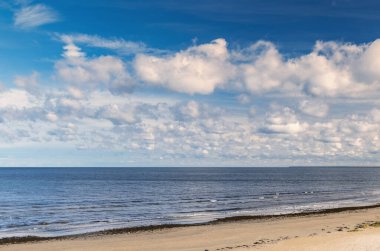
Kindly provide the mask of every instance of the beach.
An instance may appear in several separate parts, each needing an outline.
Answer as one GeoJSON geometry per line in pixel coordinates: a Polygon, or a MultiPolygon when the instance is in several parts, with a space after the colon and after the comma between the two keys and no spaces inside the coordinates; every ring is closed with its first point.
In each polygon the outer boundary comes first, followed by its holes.
{"type": "Polygon", "coordinates": [[[73,251],[93,250],[134,251],[150,251],[163,250],[167,251],[182,250],[188,251],[237,250],[261,250],[265,251],[286,250],[323,250],[346,251],[350,250],[361,251],[380,250],[380,207],[369,207],[367,208],[352,208],[327,211],[318,213],[290,215],[248,219],[241,218],[215,222],[210,224],[176,227],[164,227],[151,230],[147,229],[134,231],[109,231],[86,235],[81,235],[47,240],[22,243],[4,244],[0,246],[1,251],[35,250],[42,251],[62,250],[73,251]]]}
{"type": "Polygon", "coordinates": [[[150,0],[64,1],[30,0],[0,0],[0,251],[233,251],[252,250],[275,251],[380,251],[380,30],[376,25],[380,18],[380,1],[326,0],[204,0],[200,1],[150,0]]]}

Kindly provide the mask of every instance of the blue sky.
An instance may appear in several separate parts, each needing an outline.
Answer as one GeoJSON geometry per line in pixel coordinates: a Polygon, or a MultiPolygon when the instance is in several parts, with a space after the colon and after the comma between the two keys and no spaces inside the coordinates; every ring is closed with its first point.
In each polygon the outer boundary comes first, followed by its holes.
{"type": "Polygon", "coordinates": [[[348,0],[322,1],[257,1],[253,0],[155,1],[58,1],[0,0],[0,166],[276,166],[301,165],[380,165],[380,137],[380,58],[380,4],[376,1],[352,1],[348,0]]]}

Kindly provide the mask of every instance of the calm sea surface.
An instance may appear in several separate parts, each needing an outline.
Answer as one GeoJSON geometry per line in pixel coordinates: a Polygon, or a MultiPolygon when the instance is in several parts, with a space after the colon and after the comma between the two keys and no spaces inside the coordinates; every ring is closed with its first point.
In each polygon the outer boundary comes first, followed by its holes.
{"type": "Polygon", "coordinates": [[[339,207],[375,204],[380,202],[380,168],[330,168],[321,168],[55,168],[34,168],[0,169],[0,238],[15,236],[33,235],[42,236],[55,236],[88,232],[113,228],[176,223],[196,223],[209,221],[218,218],[241,215],[262,215],[288,213],[339,207]]]}

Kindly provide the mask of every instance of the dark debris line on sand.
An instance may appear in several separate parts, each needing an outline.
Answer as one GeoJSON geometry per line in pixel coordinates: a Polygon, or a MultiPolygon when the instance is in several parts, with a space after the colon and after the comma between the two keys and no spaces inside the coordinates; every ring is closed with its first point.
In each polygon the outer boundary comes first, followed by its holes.
{"type": "Polygon", "coordinates": [[[109,235],[130,233],[150,231],[161,230],[181,227],[213,225],[223,223],[240,221],[251,220],[257,220],[280,219],[298,217],[313,215],[318,215],[338,213],[342,212],[360,210],[376,208],[380,208],[380,204],[375,204],[375,205],[352,207],[348,207],[327,209],[321,210],[287,214],[273,215],[240,216],[229,217],[218,219],[208,222],[204,223],[186,224],[174,224],[152,225],[148,226],[132,227],[112,229],[82,234],[53,237],[26,236],[22,237],[8,237],[0,239],[0,245],[16,244],[19,243],[36,242],[50,240],[57,240],[76,239],[86,237],[92,237],[109,235]]]}

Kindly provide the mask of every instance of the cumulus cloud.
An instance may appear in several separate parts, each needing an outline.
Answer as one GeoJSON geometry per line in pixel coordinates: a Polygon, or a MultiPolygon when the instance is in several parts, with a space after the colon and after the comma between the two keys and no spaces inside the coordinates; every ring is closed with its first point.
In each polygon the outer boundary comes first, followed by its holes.
{"type": "Polygon", "coordinates": [[[284,63],[282,57],[271,42],[259,41],[241,52],[238,59],[245,59],[246,62],[241,63],[237,63],[238,68],[244,84],[247,90],[252,93],[260,93],[283,87],[286,83],[282,81],[288,73],[284,66],[284,63]]]}
{"type": "Polygon", "coordinates": [[[51,23],[53,23],[59,20],[58,15],[54,10],[47,6],[42,4],[34,4],[36,5],[31,5],[22,7],[17,11],[15,12],[14,17],[14,25],[18,27],[27,29],[36,27],[51,23]]]}
{"type": "Polygon", "coordinates": [[[79,90],[83,89],[86,90],[92,90],[96,88],[106,89],[114,93],[122,94],[123,93],[130,92],[134,85],[134,81],[130,76],[124,62],[120,58],[112,56],[101,56],[93,58],[87,58],[84,52],[73,43],[69,43],[64,46],[64,51],[63,56],[64,58],[55,63],[55,67],[58,77],[65,83],[72,86],[69,89],[72,95],[79,97],[80,95],[79,90]]]}
{"type": "Polygon", "coordinates": [[[285,59],[272,43],[259,41],[250,47],[237,54],[238,58],[242,58],[246,61],[239,65],[241,75],[245,86],[252,93],[275,92],[290,93],[294,94],[298,92],[308,95],[320,97],[333,97],[346,96],[351,97],[367,95],[380,89],[379,82],[380,78],[374,70],[369,70],[377,67],[376,55],[378,54],[377,48],[379,43],[377,40],[372,43],[364,45],[341,44],[334,42],[324,42],[318,41],[311,53],[294,58],[285,59]]]}
{"type": "Polygon", "coordinates": [[[373,42],[367,45],[361,47],[364,47],[361,52],[359,57],[353,62],[352,67],[353,72],[354,71],[355,75],[359,81],[361,81],[366,84],[371,84],[373,83],[379,85],[380,83],[380,72],[379,74],[380,61],[379,57],[380,53],[380,39],[378,39],[373,42]]]}
{"type": "Polygon", "coordinates": [[[135,60],[134,65],[137,75],[144,81],[153,85],[159,85],[175,91],[191,94],[210,94],[218,87],[220,87],[227,83],[233,74],[232,66],[228,61],[228,55],[227,44],[224,39],[217,39],[210,43],[192,47],[169,56],[159,57],[147,55],[138,55],[135,60]]]}
{"type": "Polygon", "coordinates": [[[30,108],[35,106],[41,102],[35,97],[36,96],[31,95],[27,92],[24,90],[20,90],[12,89],[2,92],[0,92],[0,109],[7,108],[12,108],[21,109],[30,108]]]}
{"type": "Polygon", "coordinates": [[[287,107],[282,107],[284,108],[279,108],[275,111],[267,114],[265,124],[264,126],[260,128],[260,132],[264,133],[287,134],[295,134],[300,133],[304,131],[308,128],[308,124],[305,122],[300,122],[297,117],[294,111],[287,107]]]}
{"type": "Polygon", "coordinates": [[[344,43],[317,41],[311,52],[306,54],[291,58],[282,55],[273,43],[266,41],[259,41],[243,49],[236,49],[228,48],[227,43],[224,39],[217,39],[209,43],[193,46],[175,53],[167,53],[163,55],[154,55],[146,50],[145,45],[122,40],[109,40],[96,36],[79,34],[75,35],[60,35],[60,39],[66,43],[63,54],[64,59],[56,63],[58,74],[64,81],[90,85],[102,83],[115,92],[129,91],[136,81],[166,88],[178,92],[190,94],[210,94],[219,89],[244,93],[238,99],[246,103],[249,99],[248,94],[254,95],[279,94],[286,96],[304,96],[333,98],[338,97],[349,97],[354,98],[370,96],[380,93],[380,77],[377,70],[379,65],[378,59],[380,55],[380,44],[379,40],[366,44],[359,45],[344,43]],[[130,75],[126,68],[127,62],[118,57],[110,56],[88,57],[75,43],[80,43],[85,45],[113,49],[130,51],[126,54],[137,54],[132,62],[133,70],[130,75]],[[98,67],[102,63],[102,68],[98,67]]]}
{"type": "Polygon", "coordinates": [[[191,47],[179,52],[160,57],[143,54],[138,55],[134,62],[134,67],[138,77],[143,81],[150,84],[162,86],[175,91],[191,94],[209,94],[218,89],[246,91],[251,94],[258,95],[269,93],[279,93],[285,95],[306,95],[316,97],[362,97],[380,92],[380,76],[378,72],[380,53],[380,39],[370,43],[360,45],[318,41],[310,53],[292,58],[288,58],[281,54],[273,43],[266,41],[259,41],[246,48],[238,50],[228,48],[225,39],[217,39],[210,43],[191,47]]]}

